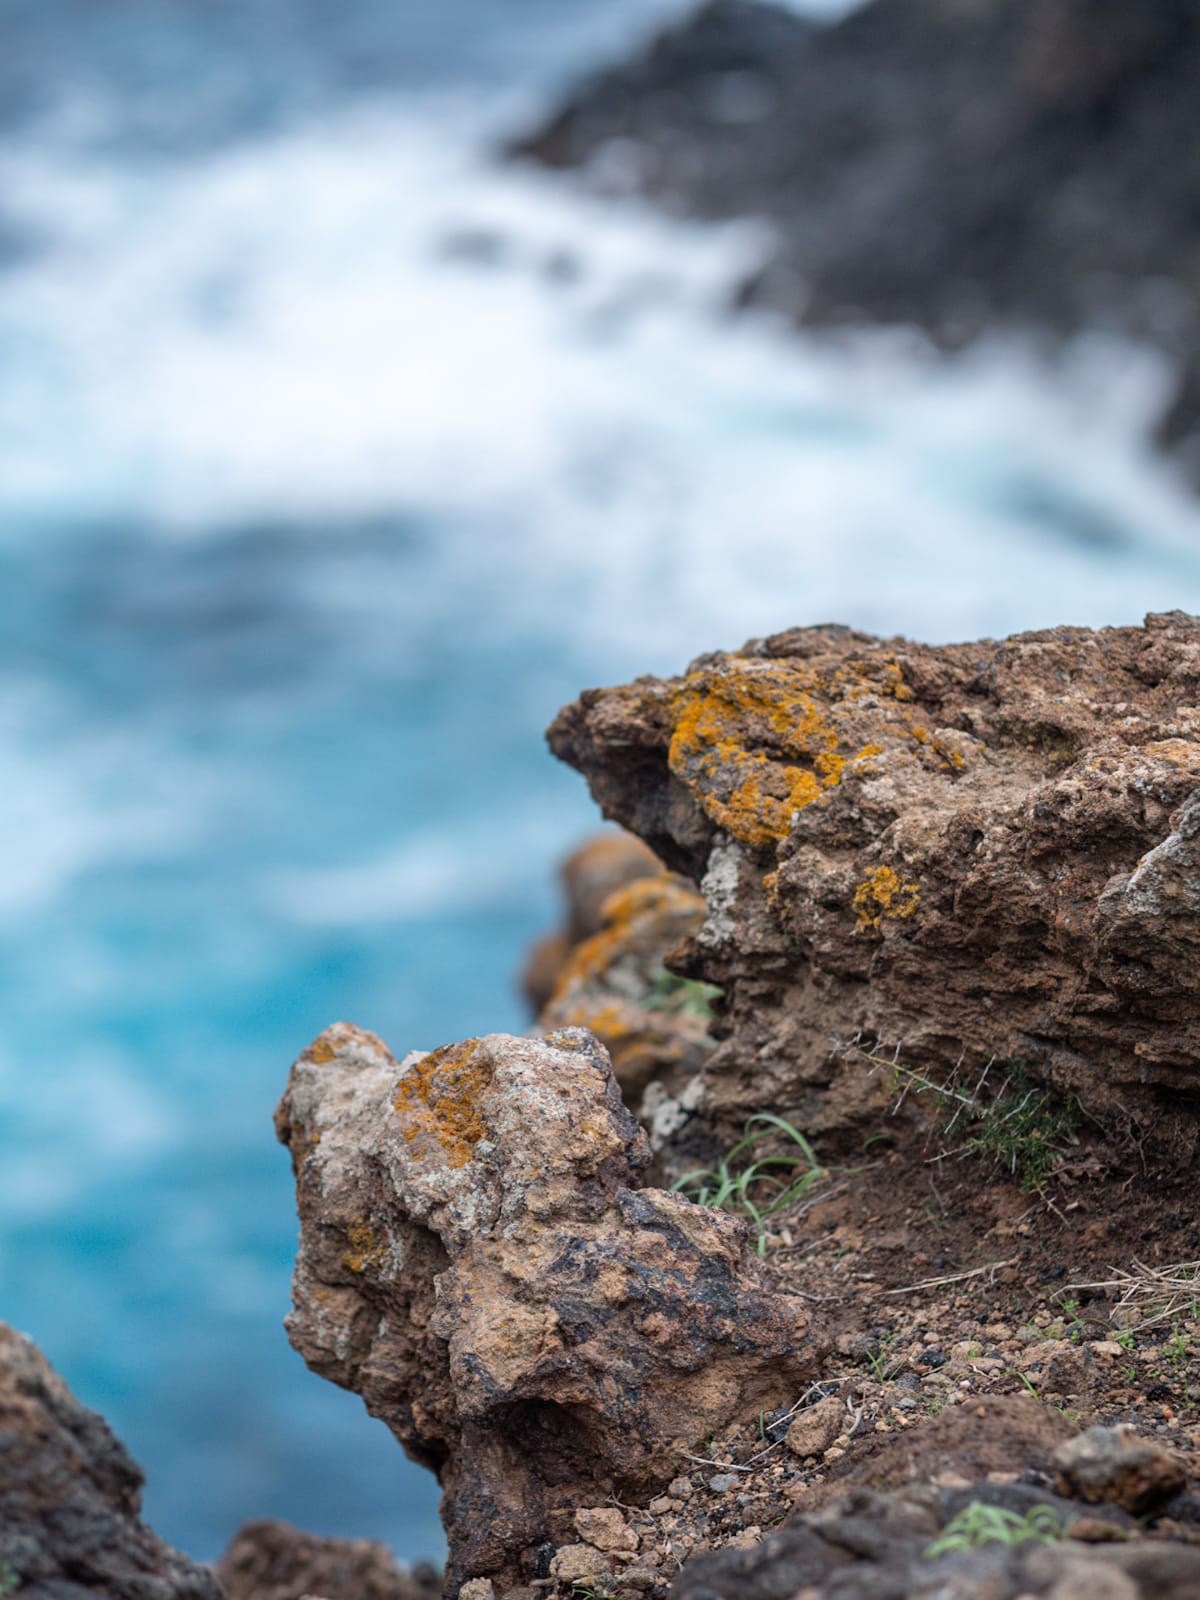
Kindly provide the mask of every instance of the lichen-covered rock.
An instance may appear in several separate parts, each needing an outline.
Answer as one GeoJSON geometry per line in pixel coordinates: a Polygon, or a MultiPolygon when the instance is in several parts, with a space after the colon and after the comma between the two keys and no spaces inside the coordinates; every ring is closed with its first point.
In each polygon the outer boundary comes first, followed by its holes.
{"type": "Polygon", "coordinates": [[[638,832],[665,861],[702,882],[709,917],[676,966],[723,987],[718,1047],[702,1068],[707,1105],[731,1122],[763,1106],[790,1112],[811,1131],[840,1129],[879,1112],[889,1079],[852,1041],[877,1042],[926,1075],[957,1071],[973,1083],[989,1064],[1014,1059],[1117,1133],[1134,1121],[1144,1154],[1193,1151],[1200,1023],[1200,621],[1175,612],[1116,630],[1061,628],[972,644],[930,647],[827,627],[796,630],[696,661],[683,677],[588,692],[558,716],[548,735],[555,752],[585,773],[605,813],[638,832]]]}
{"type": "Polygon", "coordinates": [[[396,1062],[378,1038],[340,1023],[323,1034],[296,1062],[277,1116],[278,1131],[293,1153],[302,1231],[288,1332],[312,1369],[359,1393],[413,1456],[436,1470],[443,1485],[451,1593],[467,1578],[495,1577],[499,1587],[533,1577],[538,1546],[576,1542],[574,1511],[645,1491],[670,1477],[681,1455],[711,1429],[787,1397],[812,1373],[819,1350],[802,1303],[769,1290],[739,1222],[669,1193],[639,1187],[649,1154],[644,1136],[624,1106],[603,1048],[585,1030],[567,1029],[543,1041],[494,1035],[396,1062]]]}
{"type": "Polygon", "coordinates": [[[521,986],[535,1016],[549,1002],[560,980],[566,962],[577,946],[600,932],[604,924],[604,908],[611,895],[636,880],[662,875],[664,867],[643,843],[627,832],[609,829],[592,836],[564,859],[559,873],[565,912],[563,927],[539,939],[530,952],[521,976],[521,986]]]}
{"type": "Polygon", "coordinates": [[[0,1590],[48,1600],[83,1600],[96,1595],[111,1600],[221,1600],[221,1589],[213,1573],[167,1547],[139,1518],[142,1474],[101,1417],[80,1403],[28,1339],[0,1323],[0,1590]]]}
{"type": "Polygon", "coordinates": [[[634,881],[610,895],[605,903],[600,931],[577,947],[566,960],[552,996],[538,1020],[547,1032],[566,1026],[584,1026],[594,1033],[608,1050],[615,1075],[630,1104],[636,1107],[650,1081],[668,1082],[677,1095],[696,1074],[713,1043],[709,1034],[710,1000],[702,986],[674,976],[663,966],[666,956],[705,921],[705,903],[701,895],[675,875],[663,874],[634,881]]]}
{"type": "Polygon", "coordinates": [[[441,1600],[441,1578],[429,1565],[407,1570],[400,1567],[386,1547],[374,1541],[324,1538],[302,1532],[281,1521],[265,1519],[243,1524],[216,1568],[228,1600],[300,1600],[307,1595],[318,1595],[324,1600],[441,1600]]]}

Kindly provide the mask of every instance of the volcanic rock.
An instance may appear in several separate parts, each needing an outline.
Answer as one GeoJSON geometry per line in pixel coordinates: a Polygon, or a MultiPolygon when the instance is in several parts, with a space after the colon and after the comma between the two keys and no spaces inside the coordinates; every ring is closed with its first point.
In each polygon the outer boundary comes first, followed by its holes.
{"type": "Polygon", "coordinates": [[[1059,1446],[1052,1458],[1061,1493],[1075,1495],[1090,1503],[1113,1503],[1135,1516],[1159,1510],[1185,1488],[1187,1480],[1181,1461],[1159,1444],[1138,1437],[1132,1428],[1095,1426],[1059,1446]]]}
{"type": "Polygon", "coordinates": [[[807,323],[916,323],[950,346],[1001,322],[1064,333],[1100,326],[1151,340],[1177,369],[1178,391],[1163,420],[1163,438],[1184,448],[1200,474],[1200,223],[1192,200],[1200,185],[1200,12],[1191,0],[876,0],[827,27],[755,0],[712,0],[637,56],[584,82],[549,120],[514,146],[517,153],[553,166],[586,166],[596,185],[653,195],[673,210],[711,218],[760,217],[772,225],[773,246],[739,298],[807,323]]]}
{"type": "Polygon", "coordinates": [[[664,861],[702,883],[709,918],[672,965],[725,991],[701,1079],[709,1115],[735,1126],[766,1106],[814,1133],[838,1133],[875,1122],[905,1080],[1003,1084],[1008,1062],[1085,1111],[1119,1144],[1136,1137],[1144,1158],[1182,1160],[1196,1148],[1200,1008],[1200,620],[1174,613],[1147,617],[1144,627],[1045,630],[1004,640],[931,647],[829,627],[798,629],[698,660],[680,677],[588,692],[559,715],[548,734],[554,752],[586,774],[604,813],[639,833],[664,861]]]}
{"type": "Polygon", "coordinates": [[[216,1569],[228,1600],[301,1600],[306,1595],[318,1595],[324,1600],[441,1600],[441,1578],[430,1566],[420,1566],[409,1571],[402,1569],[385,1546],[373,1541],[324,1538],[304,1533],[279,1520],[264,1519],[244,1524],[238,1531],[216,1569]]]}
{"type": "Polygon", "coordinates": [[[396,1061],[377,1037],[338,1023],[300,1055],[277,1114],[278,1134],[292,1149],[302,1230],[288,1333],[313,1370],[361,1394],[412,1455],[439,1472],[449,1544],[449,1592],[471,1578],[495,1578],[498,1590],[545,1574],[554,1546],[577,1543],[573,1513],[646,1493],[672,1476],[681,1456],[710,1430],[778,1403],[811,1377],[820,1350],[801,1302],[770,1291],[740,1222],[669,1193],[639,1187],[650,1156],[644,1135],[624,1106],[605,1051],[588,1031],[568,1028],[542,1041],[494,1035],[396,1061]]]}
{"type": "Polygon", "coordinates": [[[697,1073],[712,1044],[709,1034],[710,1002],[704,987],[672,975],[664,965],[672,950],[702,925],[706,904],[696,890],[675,875],[661,873],[655,877],[637,879],[608,897],[604,905],[601,930],[578,946],[567,959],[552,996],[538,1020],[546,1032],[565,1026],[584,1026],[594,1033],[609,1052],[613,1071],[628,1101],[635,1107],[651,1081],[659,1081],[677,1097],[697,1073]]]}
{"type": "Polygon", "coordinates": [[[221,1588],[212,1572],[167,1547],[139,1518],[143,1475],[101,1417],[80,1403],[28,1339],[0,1323],[0,1592],[15,1588],[33,1600],[82,1600],[99,1594],[109,1600],[221,1600],[221,1588]]]}
{"type": "Polygon", "coordinates": [[[1073,1511],[1069,1503],[1032,1487],[981,1482],[955,1491],[919,1485],[889,1495],[859,1489],[821,1513],[798,1517],[749,1548],[732,1548],[696,1558],[684,1566],[671,1591],[672,1600],[785,1600],[802,1595],[805,1600],[1016,1600],[1030,1595],[1060,1600],[1179,1600],[1200,1594],[1200,1549],[1193,1546],[1122,1543],[1083,1545],[1070,1537],[1073,1511]],[[1009,1516],[1009,1536],[973,1547],[954,1535],[955,1518],[983,1505],[1009,1516]]]}
{"type": "Polygon", "coordinates": [[[627,832],[608,829],[592,837],[570,853],[561,864],[559,875],[565,910],[564,926],[538,940],[530,952],[521,976],[521,987],[536,1016],[551,998],[559,982],[566,962],[577,946],[599,933],[604,925],[604,906],[616,891],[637,880],[662,875],[664,868],[647,847],[627,832]]]}

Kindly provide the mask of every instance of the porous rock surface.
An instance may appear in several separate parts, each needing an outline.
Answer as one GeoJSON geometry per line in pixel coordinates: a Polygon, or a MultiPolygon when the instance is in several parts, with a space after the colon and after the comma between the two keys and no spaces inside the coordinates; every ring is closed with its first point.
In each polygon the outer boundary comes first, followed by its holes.
{"type": "Polygon", "coordinates": [[[559,715],[548,734],[554,752],[586,774],[604,813],[639,834],[663,860],[703,885],[709,918],[673,966],[724,987],[716,1048],[701,1068],[708,1115],[733,1121],[764,1106],[790,1114],[811,1133],[843,1131],[875,1118],[895,1087],[877,1064],[882,1051],[933,1078],[958,1073],[973,1086],[989,1064],[1015,1059],[1119,1137],[1135,1136],[1145,1157],[1186,1157],[1196,1147],[1200,1004],[1200,621],[1177,612],[1101,632],[1065,627],[994,641],[931,647],[832,626],[798,629],[699,659],[680,677],[587,692],[559,715]]]}
{"type": "Polygon", "coordinates": [[[580,85],[552,117],[516,147],[552,167],[587,165],[599,186],[654,195],[673,209],[712,218],[758,216],[773,225],[768,260],[743,287],[741,299],[807,323],[917,323],[953,346],[1000,322],[1068,332],[1101,326],[1152,340],[1175,364],[1179,383],[1162,422],[1164,438],[1182,449],[1200,482],[1200,229],[1193,200],[1200,178],[1200,12],[1191,0],[874,0],[827,26],[758,0],[710,0],[643,51],[580,85]]]}
{"type": "Polygon", "coordinates": [[[323,1600],[441,1600],[441,1579],[431,1566],[418,1566],[410,1571],[400,1567],[388,1549],[375,1541],[325,1538],[305,1533],[280,1520],[260,1519],[241,1526],[216,1569],[228,1600],[303,1600],[304,1595],[319,1596],[323,1600]]]}
{"type": "Polygon", "coordinates": [[[543,1575],[546,1546],[574,1541],[573,1512],[644,1492],[671,1475],[683,1452],[724,1421],[777,1403],[812,1373],[820,1350],[802,1302],[769,1290],[739,1222],[672,1194],[640,1187],[649,1154],[644,1135],[624,1106],[604,1050],[586,1030],[568,1029],[541,1040],[492,1035],[396,1062],[378,1037],[338,1023],[300,1055],[277,1114],[277,1129],[293,1153],[301,1226],[289,1336],[313,1370],[361,1394],[413,1457],[439,1472],[449,1544],[448,1591],[473,1578],[496,1578],[498,1590],[543,1575]]]}
{"type": "Polygon", "coordinates": [[[29,1339],[0,1323],[0,1587],[6,1594],[13,1587],[32,1600],[83,1600],[98,1595],[110,1600],[221,1600],[221,1589],[212,1572],[167,1547],[139,1518],[142,1475],[104,1420],[79,1402],[29,1339]]]}

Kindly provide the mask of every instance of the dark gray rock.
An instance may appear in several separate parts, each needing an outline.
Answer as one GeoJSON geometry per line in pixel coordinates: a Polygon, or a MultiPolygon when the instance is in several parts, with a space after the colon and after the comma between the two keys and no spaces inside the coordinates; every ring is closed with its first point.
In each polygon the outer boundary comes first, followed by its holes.
{"type": "MultiPolygon", "coordinates": [[[[1124,1600],[1193,1600],[1200,1595],[1200,1547],[1145,1542],[1082,1544],[1068,1535],[1079,1508],[1033,1486],[982,1483],[952,1491],[921,1485],[886,1494],[861,1489],[824,1511],[799,1517],[748,1549],[729,1549],[694,1559],[684,1567],[671,1592],[672,1600],[788,1600],[802,1593],[806,1600],[1015,1600],[1020,1596],[1047,1596],[1059,1600],[1118,1595],[1124,1600]],[[1014,1523],[1041,1514],[1049,1542],[985,1543],[971,1549],[936,1550],[938,1540],[967,1507],[980,1504],[1011,1514],[1014,1523]]],[[[1127,1520],[1113,1526],[1118,1537],[1132,1535],[1133,1524],[1127,1520]]]]}
{"type": "Polygon", "coordinates": [[[950,346],[1000,321],[1019,321],[1062,333],[1100,325],[1149,339],[1181,361],[1181,381],[1161,436],[1200,466],[1200,155],[1200,6],[1188,0],[1051,0],[877,0],[835,25],[818,28],[775,7],[746,0],[711,0],[694,18],[658,40],[646,53],[585,83],[552,119],[513,147],[516,153],[555,166],[591,165],[599,180],[655,196],[672,208],[703,217],[763,216],[774,225],[778,246],[739,298],[809,323],[915,322],[950,346]]]}
{"type": "Polygon", "coordinates": [[[101,1594],[109,1600],[221,1600],[222,1591],[212,1571],[169,1549],[139,1518],[142,1474],[101,1417],[80,1404],[29,1340],[0,1323],[0,1581],[32,1600],[81,1600],[101,1594]]]}

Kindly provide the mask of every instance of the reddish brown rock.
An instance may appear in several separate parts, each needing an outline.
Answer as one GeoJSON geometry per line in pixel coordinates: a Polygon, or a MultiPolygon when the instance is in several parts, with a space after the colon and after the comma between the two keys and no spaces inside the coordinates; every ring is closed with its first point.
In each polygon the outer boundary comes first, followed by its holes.
{"type": "Polygon", "coordinates": [[[790,1113],[811,1131],[839,1129],[879,1114],[890,1084],[853,1041],[876,1043],[923,1073],[979,1078],[988,1063],[1015,1059],[1121,1138],[1134,1130],[1144,1155],[1180,1158],[1194,1150],[1200,1004],[1200,621],[1174,612],[1121,630],[1062,628],[972,644],[930,647],[828,627],[796,630],[699,660],[680,678],[588,692],[559,715],[548,735],[555,752],[585,773],[606,815],[639,833],[668,864],[703,882],[709,919],[690,944],[682,968],[723,987],[718,1047],[702,1067],[707,1105],[731,1125],[761,1106],[790,1113]]]}
{"type": "Polygon", "coordinates": [[[565,963],[552,996],[538,1022],[547,1032],[565,1026],[584,1026],[594,1033],[608,1050],[615,1075],[628,1101],[636,1108],[650,1081],[667,1082],[676,1097],[696,1074],[713,1043],[709,1035],[710,999],[702,987],[669,973],[663,963],[674,948],[701,926],[705,916],[705,900],[678,876],[662,873],[655,877],[638,879],[615,892],[605,901],[601,930],[575,948],[565,963]]]}
{"type": "Polygon", "coordinates": [[[1112,1503],[1134,1515],[1141,1515],[1159,1510],[1186,1487],[1187,1476],[1180,1459],[1153,1441],[1140,1438],[1132,1428],[1095,1426],[1058,1446],[1052,1458],[1060,1493],[1076,1496],[1092,1504],[1112,1503]]]}
{"type": "Polygon", "coordinates": [[[563,927],[538,941],[528,955],[520,984],[536,1016],[552,997],[569,955],[580,944],[600,932],[604,924],[604,906],[613,893],[636,880],[663,874],[662,864],[641,841],[624,831],[606,830],[593,836],[566,857],[559,871],[565,914],[563,927]]]}
{"type": "Polygon", "coordinates": [[[499,1589],[535,1576],[538,1546],[575,1543],[574,1512],[645,1492],[670,1478],[683,1453],[710,1430],[788,1398],[812,1372],[819,1352],[802,1303],[769,1290],[739,1222],[669,1193],[639,1187],[649,1154],[644,1136],[624,1106],[603,1049],[585,1030],[567,1029],[543,1041],[496,1035],[396,1061],[376,1037],[339,1023],[298,1058],[277,1116],[278,1131],[293,1153],[302,1231],[288,1332],[312,1369],[359,1393],[413,1456],[436,1470],[443,1485],[451,1594],[468,1578],[497,1578],[499,1589]]]}
{"type": "Polygon", "coordinates": [[[80,1404],[31,1342],[6,1325],[0,1323],[0,1591],[54,1600],[85,1600],[94,1595],[111,1600],[221,1600],[221,1589],[212,1571],[169,1549],[139,1518],[143,1475],[100,1416],[80,1404]]]}
{"type": "Polygon", "coordinates": [[[305,1533],[281,1521],[265,1519],[245,1524],[237,1533],[216,1569],[228,1600],[302,1600],[305,1595],[321,1596],[323,1600],[441,1600],[441,1580],[433,1568],[424,1565],[408,1571],[400,1567],[386,1547],[373,1541],[324,1538],[305,1533]]]}

